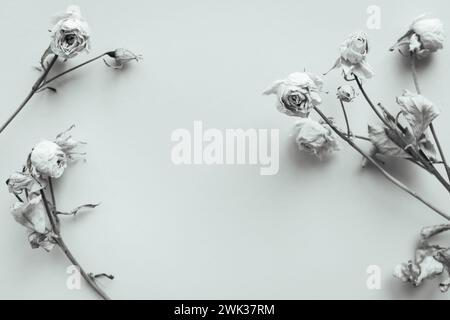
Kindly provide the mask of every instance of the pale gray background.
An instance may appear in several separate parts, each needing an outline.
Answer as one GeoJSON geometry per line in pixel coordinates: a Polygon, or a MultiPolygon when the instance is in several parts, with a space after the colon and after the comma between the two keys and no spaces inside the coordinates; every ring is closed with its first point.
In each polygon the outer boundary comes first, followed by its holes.
{"type": "MultiPolygon", "coordinates": [[[[372,299],[447,298],[438,292],[436,281],[416,291],[391,278],[392,267],[410,258],[421,226],[443,222],[434,213],[389,183],[375,171],[360,169],[360,156],[346,147],[332,159],[319,162],[299,152],[289,136],[294,120],[278,113],[274,107],[275,97],[262,97],[261,91],[274,80],[304,69],[318,73],[326,71],[337,58],[339,44],[353,30],[366,28],[366,8],[374,3],[382,8],[382,29],[368,32],[371,40],[370,62],[378,75],[366,85],[374,98],[391,105],[404,88],[414,89],[404,59],[386,51],[406,29],[414,17],[423,12],[434,12],[450,27],[449,1],[199,1],[31,1],[2,1],[0,28],[2,34],[0,119],[5,119],[21,101],[39,74],[32,69],[50,40],[47,32],[49,17],[74,2],[80,5],[93,30],[91,56],[118,47],[125,47],[145,55],[145,60],[123,72],[115,72],[99,62],[57,83],[58,95],[44,93],[35,98],[0,139],[0,179],[4,179],[21,166],[32,146],[42,138],[50,138],[73,123],[77,124],[76,136],[87,141],[88,161],[74,165],[56,185],[58,201],[62,209],[70,209],[82,203],[101,201],[103,205],[93,212],[64,221],[63,231],[68,244],[89,271],[113,273],[117,279],[104,285],[113,298],[162,299],[243,299],[355,298],[372,299]],[[171,134],[175,128],[192,128],[194,120],[202,120],[208,128],[280,128],[280,172],[277,176],[261,177],[256,166],[175,166],[170,162],[171,134]],[[369,291],[366,287],[366,267],[373,264],[379,265],[383,272],[382,291],[369,291]]],[[[29,249],[24,230],[12,220],[8,210],[14,200],[4,186],[0,195],[0,227],[0,298],[65,299],[96,298],[90,290],[70,291],[65,288],[67,261],[58,250],[50,254],[29,249]]],[[[449,50],[444,49],[420,73],[423,90],[444,111],[435,124],[450,158],[449,50]]],[[[389,165],[397,176],[437,205],[450,211],[448,195],[432,178],[403,162],[389,165]]],[[[341,119],[334,92],[340,82],[338,71],[326,77],[324,111],[341,119]]],[[[350,109],[354,130],[364,134],[370,112],[359,97],[350,109]]],[[[74,64],[88,58],[84,55],[68,63],[74,64]]]]}

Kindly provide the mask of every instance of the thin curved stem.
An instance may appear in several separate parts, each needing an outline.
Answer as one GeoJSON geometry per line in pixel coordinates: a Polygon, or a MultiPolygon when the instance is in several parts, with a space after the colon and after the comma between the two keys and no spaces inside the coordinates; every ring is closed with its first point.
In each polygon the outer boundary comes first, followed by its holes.
{"type": "Polygon", "coordinates": [[[375,105],[371,100],[365,90],[359,78],[355,75],[354,74],[354,78],[361,92],[365,98],[369,105],[373,110],[381,121],[388,127],[389,127],[389,125],[385,119],[379,111],[375,105]]]}
{"type": "Polygon", "coordinates": [[[110,297],[102,290],[91,276],[85,272],[85,271],[73,255],[61,237],[60,236],[55,238],[56,241],[58,245],[69,260],[73,265],[77,267],[80,272],[82,276],[89,285],[102,299],[106,300],[110,300],[110,297]]]}
{"type": "Polygon", "coordinates": [[[352,134],[350,128],[349,122],[346,110],[345,109],[344,102],[340,99],[339,99],[342,109],[346,124],[347,130],[347,132],[348,136],[352,136],[352,134]]]}
{"type": "MultiPolygon", "coordinates": [[[[430,160],[425,154],[422,150],[417,151],[411,150],[415,152],[410,156],[416,157],[420,161],[422,165],[430,174],[434,175],[437,179],[446,189],[450,194],[450,184],[446,180],[434,166],[430,160]]],[[[357,76],[354,76],[355,80],[357,83],[359,88],[366,100],[369,105],[377,115],[386,127],[393,129],[383,116],[382,116],[369,97],[367,93],[364,89],[360,81],[357,76]]],[[[399,139],[403,140],[403,146],[398,146],[404,149],[408,144],[400,135],[399,139]]],[[[398,124],[398,128],[403,132],[404,128],[399,125],[398,124]]]]}
{"type": "MultiPolygon", "coordinates": [[[[435,129],[433,123],[430,123],[430,130],[439,152],[441,158],[445,168],[449,180],[450,182],[450,169],[448,165],[447,164],[446,158],[442,148],[435,129]]],[[[411,56],[411,66],[413,79],[417,94],[421,94],[421,88],[419,83],[417,70],[416,65],[416,58],[413,56],[411,56]]]]}
{"type": "Polygon", "coordinates": [[[345,141],[365,158],[372,164],[391,182],[421,202],[441,216],[450,221],[450,216],[439,209],[423,198],[418,194],[410,189],[405,185],[389,173],[379,164],[361,149],[350,139],[335,126],[316,106],[314,109],[319,115],[330,127],[339,137],[345,141]]]}
{"type": "Polygon", "coordinates": [[[53,185],[52,178],[50,177],[48,177],[48,183],[50,191],[52,203],[54,210],[56,210],[56,202],[54,190],[53,185]]]}
{"type": "Polygon", "coordinates": [[[107,52],[102,54],[84,62],[61,73],[50,78],[50,79],[43,81],[40,85],[38,89],[42,89],[50,83],[59,78],[82,67],[95,61],[107,55],[109,53],[107,52]]]}
{"type": "Polygon", "coordinates": [[[40,86],[45,80],[50,71],[56,62],[58,58],[59,57],[55,54],[47,68],[34,84],[30,92],[19,106],[0,128],[0,135],[15,118],[23,109],[40,88],[40,86]]]}

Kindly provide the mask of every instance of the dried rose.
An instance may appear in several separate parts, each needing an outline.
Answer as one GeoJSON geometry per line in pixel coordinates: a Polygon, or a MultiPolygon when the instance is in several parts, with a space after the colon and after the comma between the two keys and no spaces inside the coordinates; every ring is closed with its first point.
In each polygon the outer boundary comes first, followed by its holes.
{"type": "Polygon", "coordinates": [[[351,102],[355,99],[356,95],[356,92],[354,88],[350,85],[341,85],[337,90],[337,95],[338,99],[344,102],[351,102]]]}
{"type": "Polygon", "coordinates": [[[34,170],[40,175],[47,176],[53,178],[58,178],[62,176],[67,165],[68,160],[66,155],[58,144],[47,140],[44,140],[37,144],[33,149],[31,153],[30,158],[31,164],[34,170]]]}
{"type": "Polygon", "coordinates": [[[290,116],[307,117],[313,108],[321,104],[322,100],[319,93],[322,88],[323,80],[311,73],[304,73],[296,72],[289,75],[287,79],[277,81],[271,86],[264,91],[264,95],[277,94],[278,99],[277,107],[279,111],[290,116]]]}
{"type": "Polygon", "coordinates": [[[72,58],[84,51],[88,51],[90,46],[90,32],[88,24],[81,15],[80,7],[75,6],[71,6],[67,9],[66,13],[57,17],[54,25],[51,30],[51,36],[52,40],[50,46],[52,52],[57,55],[65,59],[72,58]]]}
{"type": "Polygon", "coordinates": [[[408,30],[405,35],[403,35],[391,49],[392,52],[396,48],[408,50],[411,54],[414,54],[417,58],[422,59],[427,57],[438,50],[443,48],[443,44],[445,36],[442,22],[438,18],[433,18],[428,15],[424,14],[415,19],[408,30]]]}
{"type": "Polygon", "coordinates": [[[330,127],[323,125],[316,121],[308,118],[298,120],[295,126],[294,131],[296,138],[296,142],[300,150],[313,154],[320,159],[340,149],[337,140],[337,139],[330,127]]]}
{"type": "Polygon", "coordinates": [[[364,32],[359,31],[352,34],[341,44],[340,51],[340,56],[337,60],[335,64],[330,71],[337,68],[341,68],[345,76],[349,78],[353,74],[360,78],[371,78],[374,74],[373,70],[366,60],[367,55],[369,51],[368,41],[367,36],[364,32]]]}

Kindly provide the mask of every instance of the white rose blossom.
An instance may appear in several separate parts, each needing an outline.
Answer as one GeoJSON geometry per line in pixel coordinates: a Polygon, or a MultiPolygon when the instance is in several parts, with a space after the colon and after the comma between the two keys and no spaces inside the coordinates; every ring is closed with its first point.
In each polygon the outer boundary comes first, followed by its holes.
{"type": "Polygon", "coordinates": [[[104,59],[105,64],[109,67],[113,68],[114,69],[121,69],[128,63],[132,61],[134,61],[138,62],[142,60],[142,55],[139,55],[135,54],[129,50],[121,48],[120,48],[113,51],[107,53],[107,55],[114,61],[111,64],[108,60],[104,59]]]}
{"type": "Polygon", "coordinates": [[[351,34],[340,46],[340,56],[330,71],[337,68],[341,68],[346,77],[351,77],[354,73],[357,77],[369,79],[374,76],[373,68],[368,64],[366,60],[369,49],[367,35],[363,32],[359,31],[351,34]]]}
{"type": "Polygon", "coordinates": [[[336,137],[330,127],[322,124],[310,118],[299,119],[294,128],[295,140],[300,150],[305,151],[314,155],[321,159],[325,156],[329,155],[335,151],[339,150],[339,145],[336,137]]]}
{"type": "Polygon", "coordinates": [[[84,51],[88,51],[90,46],[90,30],[88,24],[81,15],[80,7],[75,6],[71,6],[67,9],[66,13],[57,17],[54,25],[51,29],[51,36],[52,40],[50,46],[51,51],[58,56],[65,59],[69,59],[74,57],[84,51]]]}
{"type": "Polygon", "coordinates": [[[391,49],[392,52],[396,48],[400,49],[402,53],[405,49],[416,56],[419,60],[427,57],[431,54],[443,48],[443,44],[445,36],[443,25],[441,21],[426,14],[423,14],[414,20],[409,29],[397,42],[391,49]]]}
{"type": "Polygon", "coordinates": [[[311,111],[315,106],[319,106],[321,104],[322,100],[319,94],[323,85],[322,79],[311,73],[305,73],[297,72],[289,75],[287,79],[277,81],[263,92],[264,95],[276,94],[278,98],[277,109],[281,112],[290,116],[308,117],[311,111]]]}

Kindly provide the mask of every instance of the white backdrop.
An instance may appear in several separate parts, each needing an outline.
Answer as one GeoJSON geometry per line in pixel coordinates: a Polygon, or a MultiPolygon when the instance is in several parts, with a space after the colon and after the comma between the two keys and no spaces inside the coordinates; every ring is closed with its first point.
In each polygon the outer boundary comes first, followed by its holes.
{"type": "MultiPolygon", "coordinates": [[[[273,81],[295,71],[325,72],[335,62],[340,42],[354,29],[366,29],[366,9],[373,1],[249,1],[115,1],[77,1],[93,30],[91,56],[118,47],[128,48],[144,55],[145,60],[120,73],[107,68],[100,61],[56,83],[58,94],[43,93],[34,98],[6,132],[0,136],[0,178],[5,179],[22,165],[32,146],[42,138],[51,138],[72,124],[76,124],[75,136],[88,142],[88,162],[73,165],[55,185],[60,209],[70,209],[86,202],[102,202],[95,211],[64,220],[63,231],[66,241],[80,261],[92,273],[108,272],[117,276],[113,282],[103,281],[105,289],[115,299],[253,299],[352,298],[372,299],[447,298],[439,293],[436,281],[416,290],[392,278],[392,269],[398,262],[410,260],[420,227],[443,222],[433,212],[389,183],[376,170],[360,168],[361,157],[345,146],[334,158],[320,162],[297,151],[290,134],[294,120],[278,113],[274,106],[275,98],[261,96],[262,90],[273,81]],[[178,128],[192,129],[194,120],[201,120],[207,128],[243,128],[280,129],[280,172],[274,176],[260,176],[257,166],[175,166],[171,161],[171,133],[178,128]],[[366,288],[366,267],[377,264],[382,270],[382,289],[373,291],[366,288]]],[[[85,286],[79,292],[66,289],[68,262],[58,249],[49,254],[29,249],[25,230],[14,222],[8,211],[14,200],[4,186],[0,193],[0,256],[0,299],[88,299],[97,297],[85,286]]],[[[0,26],[3,43],[0,58],[2,63],[0,119],[5,119],[21,101],[39,74],[32,69],[50,40],[47,31],[50,16],[64,9],[70,1],[1,1],[0,26]]],[[[366,85],[373,98],[391,106],[404,88],[413,89],[407,64],[400,56],[387,50],[406,29],[414,17],[423,12],[434,12],[450,27],[450,14],[448,1],[381,1],[381,30],[367,30],[371,41],[370,61],[377,76],[366,85]]],[[[441,108],[442,114],[435,124],[450,158],[450,118],[448,89],[450,54],[446,48],[419,70],[424,93],[441,108]]],[[[438,206],[450,210],[449,197],[433,178],[402,162],[392,162],[386,168],[438,206]]],[[[326,76],[324,111],[341,120],[334,91],[341,82],[338,71],[326,76]]],[[[368,119],[374,120],[360,96],[351,107],[350,116],[355,131],[364,135],[368,119]]],[[[83,55],[68,63],[75,64],[89,58],[83,55]]]]}

